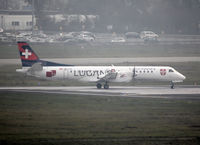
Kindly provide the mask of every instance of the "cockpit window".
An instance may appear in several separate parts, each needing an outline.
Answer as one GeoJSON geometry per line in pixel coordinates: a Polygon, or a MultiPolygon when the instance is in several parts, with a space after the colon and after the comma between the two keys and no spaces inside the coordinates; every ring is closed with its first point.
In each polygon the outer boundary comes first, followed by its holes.
{"type": "Polygon", "coordinates": [[[175,72],[171,69],[169,69],[169,72],[175,72]]]}

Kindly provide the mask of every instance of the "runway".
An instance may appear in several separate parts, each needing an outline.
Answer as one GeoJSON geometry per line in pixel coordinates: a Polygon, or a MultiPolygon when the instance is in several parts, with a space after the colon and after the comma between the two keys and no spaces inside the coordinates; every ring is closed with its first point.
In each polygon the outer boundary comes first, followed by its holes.
{"type": "Polygon", "coordinates": [[[135,97],[139,97],[158,98],[186,98],[190,99],[191,98],[200,99],[200,86],[178,86],[177,85],[175,89],[170,89],[169,86],[110,86],[110,89],[107,90],[103,89],[98,89],[94,86],[77,86],[71,87],[73,86],[65,87],[46,87],[40,86],[42,87],[0,87],[0,91],[5,91],[26,92],[31,92],[46,93],[63,94],[67,94],[88,95],[109,96],[135,97]]]}

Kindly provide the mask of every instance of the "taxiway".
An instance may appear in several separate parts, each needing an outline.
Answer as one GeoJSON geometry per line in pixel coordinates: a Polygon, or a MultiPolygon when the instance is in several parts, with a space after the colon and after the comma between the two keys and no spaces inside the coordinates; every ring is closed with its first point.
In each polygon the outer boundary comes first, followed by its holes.
{"type": "MultiPolygon", "coordinates": [[[[106,64],[109,65],[107,64],[125,63],[130,62],[128,63],[145,62],[200,62],[200,57],[137,57],[131,58],[128,57],[124,58],[56,58],[52,59],[44,58],[41,60],[45,60],[60,63],[66,64],[83,65],[87,64],[88,65],[106,64]]],[[[19,59],[0,59],[0,66],[7,65],[12,65],[21,64],[21,60],[19,59]]]]}

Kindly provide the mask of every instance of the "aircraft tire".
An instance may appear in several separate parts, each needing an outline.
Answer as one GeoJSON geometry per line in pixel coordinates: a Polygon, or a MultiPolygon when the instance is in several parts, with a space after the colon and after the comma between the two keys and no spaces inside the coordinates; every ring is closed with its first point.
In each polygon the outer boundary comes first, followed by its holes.
{"type": "Polygon", "coordinates": [[[96,85],[97,89],[101,89],[102,87],[103,86],[99,83],[96,85]]]}
{"type": "Polygon", "coordinates": [[[109,89],[109,85],[107,84],[105,84],[104,87],[104,89],[109,89]]]}

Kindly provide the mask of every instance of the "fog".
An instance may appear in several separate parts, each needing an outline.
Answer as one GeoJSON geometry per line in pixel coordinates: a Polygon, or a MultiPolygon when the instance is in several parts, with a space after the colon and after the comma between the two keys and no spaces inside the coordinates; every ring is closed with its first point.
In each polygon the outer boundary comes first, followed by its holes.
{"type": "Polygon", "coordinates": [[[86,30],[94,32],[105,32],[109,31],[118,33],[131,31],[138,32],[145,30],[150,30],[160,34],[160,33],[167,34],[200,34],[200,0],[34,0],[34,2],[31,0],[21,0],[17,1],[13,0],[1,0],[1,10],[32,10],[32,5],[34,5],[34,13],[36,17],[37,22],[37,28],[45,30],[59,30],[61,26],[63,31],[75,31],[86,30]]]}

